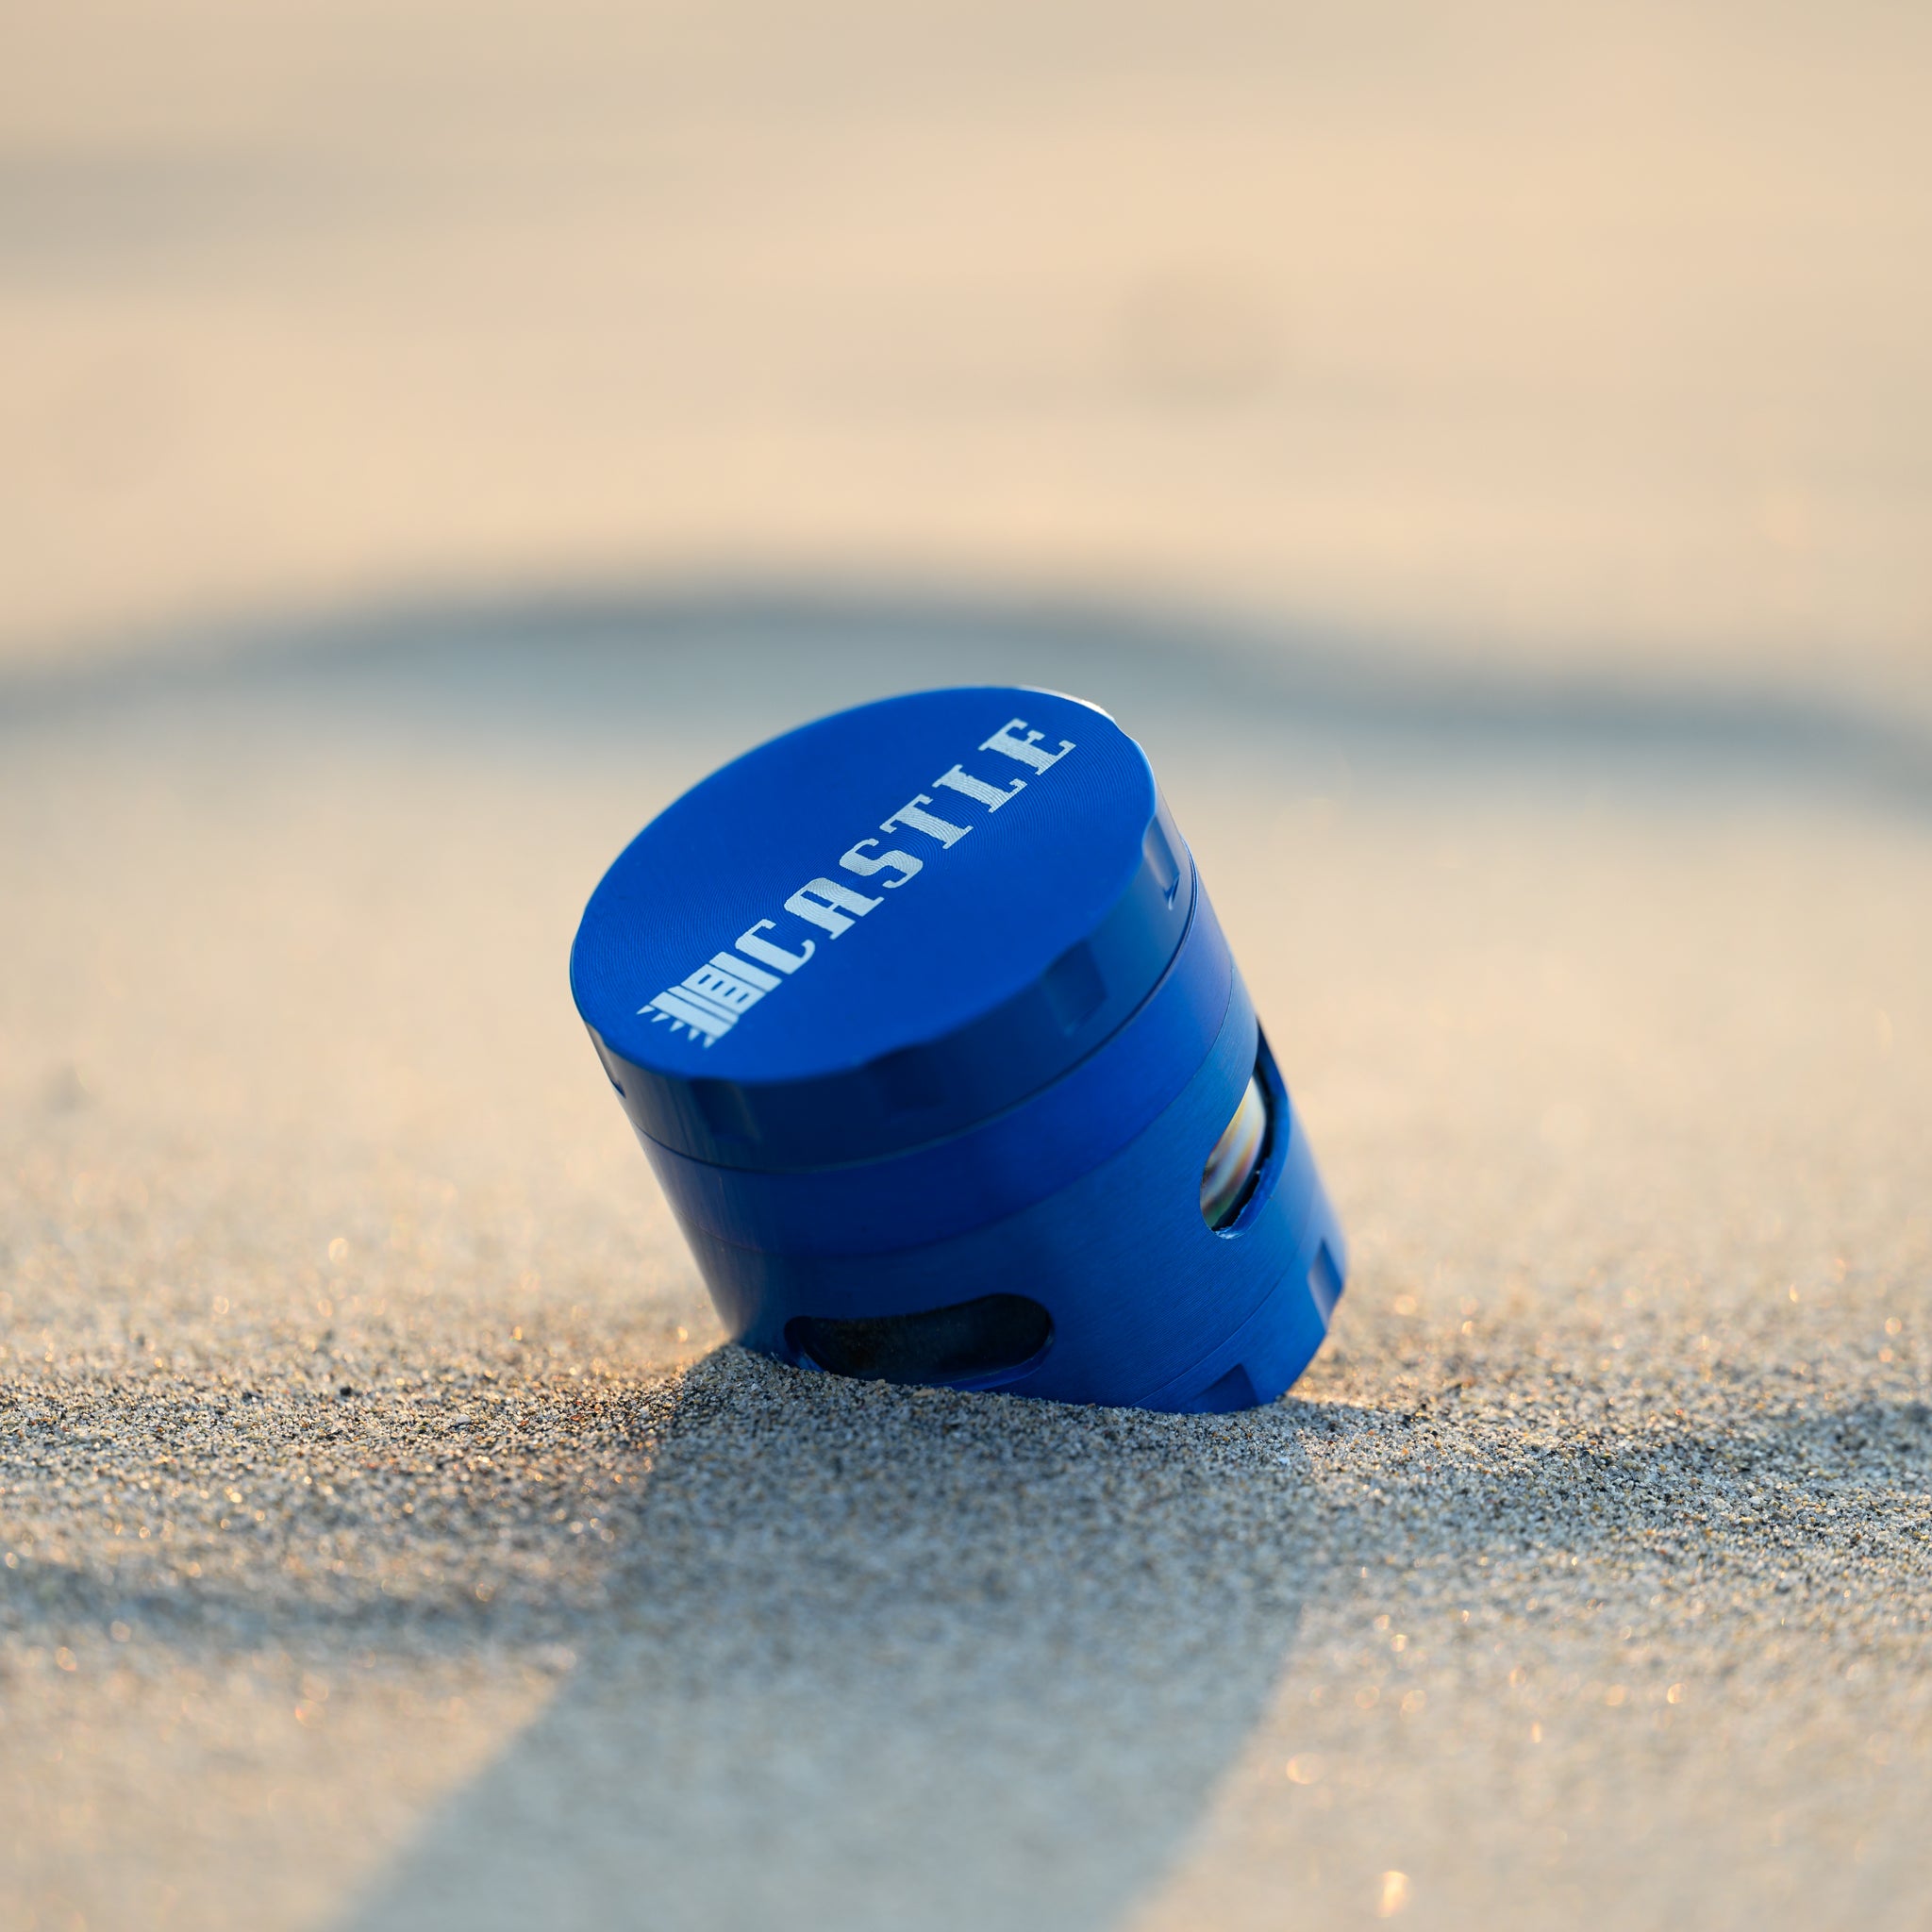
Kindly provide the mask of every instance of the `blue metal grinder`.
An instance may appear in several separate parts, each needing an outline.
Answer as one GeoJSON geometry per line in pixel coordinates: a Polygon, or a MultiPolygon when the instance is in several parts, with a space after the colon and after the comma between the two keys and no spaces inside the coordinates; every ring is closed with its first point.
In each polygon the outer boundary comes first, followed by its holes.
{"type": "Polygon", "coordinates": [[[1347,1271],[1341,1229],[1196,869],[1139,746],[1095,706],[1030,689],[970,688],[911,693],[824,717],[750,751],[689,791],[632,841],[594,891],[572,949],[576,1005],[733,1337],[783,1361],[847,1375],[1181,1412],[1230,1411],[1274,1399],[1295,1380],[1322,1342],[1347,1271]]]}

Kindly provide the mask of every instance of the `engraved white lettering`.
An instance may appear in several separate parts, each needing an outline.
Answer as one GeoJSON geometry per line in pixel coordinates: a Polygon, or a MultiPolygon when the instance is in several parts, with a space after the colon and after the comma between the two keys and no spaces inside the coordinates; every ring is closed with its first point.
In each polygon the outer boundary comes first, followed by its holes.
{"type": "Polygon", "coordinates": [[[771,919],[761,919],[738,939],[736,943],[740,952],[789,975],[809,960],[816,949],[816,941],[808,938],[803,940],[801,952],[790,953],[759,936],[764,931],[776,929],[771,919]]]}
{"type": "Polygon", "coordinates": [[[904,885],[924,867],[924,861],[895,848],[872,857],[865,849],[879,844],[877,838],[867,838],[857,842],[840,860],[841,868],[862,876],[870,876],[889,867],[897,869],[903,876],[879,881],[883,890],[894,890],[904,885]]]}
{"type": "MultiPolygon", "coordinates": [[[[802,936],[794,952],[762,936],[778,930],[773,918],[756,920],[735,941],[737,952],[721,952],[638,1010],[711,1046],[755,1006],[816,956],[817,941],[802,936]]],[[[784,911],[836,939],[885,902],[823,876],[809,880],[784,901],[784,911]]],[[[869,836],[855,842],[839,860],[841,870],[866,878],[890,869],[900,875],[879,881],[882,892],[904,887],[930,862],[896,848],[876,852],[879,841],[869,836]]],[[[1041,750],[1042,735],[1015,717],[977,748],[998,753],[1043,774],[1076,746],[1062,740],[1057,752],[1041,750]]],[[[887,833],[903,827],[931,838],[947,850],[972,830],[924,809],[935,803],[930,792],[921,791],[879,825],[887,833]]],[[[1015,777],[1007,790],[971,774],[957,763],[930,784],[971,798],[993,813],[1026,788],[1030,780],[1015,777]]]]}
{"type": "Polygon", "coordinates": [[[1074,748],[1073,741],[1061,741],[1059,751],[1049,754],[1039,749],[1043,734],[1027,728],[1024,719],[1014,718],[977,748],[983,751],[994,751],[1024,763],[1041,773],[1045,771],[1074,748]],[[1016,729],[1025,733],[1023,741],[1010,736],[1016,729]]]}
{"type": "Polygon", "coordinates": [[[939,840],[943,846],[949,848],[971,830],[971,826],[960,826],[920,809],[934,802],[929,794],[921,791],[908,803],[881,824],[880,829],[889,832],[898,829],[902,824],[939,840]]]}
{"type": "Polygon", "coordinates": [[[785,910],[821,926],[835,939],[852,926],[858,918],[864,916],[884,902],[879,898],[870,898],[823,876],[807,883],[785,901],[785,910]]]}
{"type": "Polygon", "coordinates": [[[1025,787],[1026,780],[1019,778],[1013,780],[1009,790],[1003,790],[965,773],[959,765],[956,765],[933,781],[936,787],[946,787],[971,797],[985,805],[990,811],[996,811],[1025,787]]]}

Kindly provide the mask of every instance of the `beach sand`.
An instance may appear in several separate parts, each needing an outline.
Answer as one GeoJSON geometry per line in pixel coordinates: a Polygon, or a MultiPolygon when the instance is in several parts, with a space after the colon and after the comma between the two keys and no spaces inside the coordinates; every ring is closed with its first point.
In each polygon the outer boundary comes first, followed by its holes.
{"type": "Polygon", "coordinates": [[[176,626],[422,590],[453,597],[749,569],[1227,603],[1316,619],[1441,658],[1845,693],[1932,719],[1932,118],[1924,111],[1932,10],[1873,0],[1743,8],[1726,0],[1486,0],[1447,12],[1422,0],[903,4],[532,0],[76,0],[17,24],[0,90],[0,662],[141,654],[176,626]]]}
{"type": "Polygon", "coordinates": [[[1932,748],[1879,726],[1757,702],[1391,683],[1342,658],[1166,638],[1107,615],[744,598],[449,613],[11,688],[0,732],[0,1925],[47,1927],[1273,1927],[1394,1919],[1423,1926],[1924,1924],[1932,1799],[1932,748]],[[729,1349],[569,1004],[564,958],[584,896],[623,841],[690,780],[770,729],[887,688],[975,677],[1052,682],[1106,703],[1149,747],[1241,962],[1353,1242],[1353,1273],[1329,1344],[1290,1399],[1242,1416],[1183,1419],[836,1382],[729,1349]]]}

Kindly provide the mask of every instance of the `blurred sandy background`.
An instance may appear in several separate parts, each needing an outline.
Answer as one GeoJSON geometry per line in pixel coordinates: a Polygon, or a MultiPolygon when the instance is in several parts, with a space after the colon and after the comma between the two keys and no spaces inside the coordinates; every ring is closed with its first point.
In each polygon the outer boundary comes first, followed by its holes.
{"type": "Polygon", "coordinates": [[[1301,1926],[1920,1929],[1932,1875],[1932,145],[1925,8],[541,8],[182,5],[11,8],[0,28],[0,1927],[8,1932],[647,1927],[647,1932],[1272,1932],[1301,1926]],[[1240,1418],[1163,1418],[836,1382],[731,1352],[569,1006],[563,960],[585,895],[637,826],[723,757],[841,702],[971,678],[1049,683],[1105,702],[1149,748],[1249,980],[1350,1236],[1354,1267],[1330,1343],[1289,1400],[1240,1418]]]}
{"type": "Polygon", "coordinates": [[[14,660],[120,648],[178,622],[369,597],[679,574],[933,578],[1203,597],[1458,658],[1779,680],[1932,705],[1932,119],[1924,111],[1932,16],[1913,6],[914,6],[330,4],[78,5],[10,10],[0,72],[0,637],[14,660]]]}

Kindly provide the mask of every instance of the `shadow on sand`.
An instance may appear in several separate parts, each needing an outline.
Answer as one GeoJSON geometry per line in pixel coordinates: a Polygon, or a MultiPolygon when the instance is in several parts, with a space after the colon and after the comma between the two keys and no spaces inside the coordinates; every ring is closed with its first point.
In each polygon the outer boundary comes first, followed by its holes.
{"type": "Polygon", "coordinates": [[[1338,1568],[1337,1524],[1309,1496],[1305,1433],[1332,1425],[1321,1408],[1294,1403],[1236,1418],[1172,1418],[836,1382],[724,1351],[691,1373],[645,1453],[653,1465],[606,1607],[572,1636],[577,1662],[553,1703],[490,1771],[454,1799],[349,1923],[357,1927],[908,1925],[1094,1928],[1115,1924],[1168,1867],[1257,1722],[1292,1644],[1303,1603],[1338,1568]],[[1257,1480],[1257,1451],[1279,1478],[1257,1480]]]}
{"type": "Polygon", "coordinates": [[[635,732],[641,721],[684,720],[721,758],[806,717],[909,688],[986,681],[1042,685],[1095,696],[1133,724],[1158,759],[1179,730],[1306,735],[1405,758],[1422,751],[1449,761],[1550,761],[1571,777],[1581,764],[1793,788],[1923,820],[1932,815],[1932,734],[1909,712],[1889,715],[1823,693],[1740,682],[1729,687],[1490,666],[1419,647],[1417,641],[1185,606],[1116,606],[1070,598],[1006,597],[931,584],[825,583],[728,578],[432,598],[268,617],[188,632],[127,661],[0,675],[0,718],[25,731],[71,715],[284,704],[348,710],[365,729],[391,727],[405,736],[510,720],[525,735],[561,729],[573,743],[635,732]]]}

